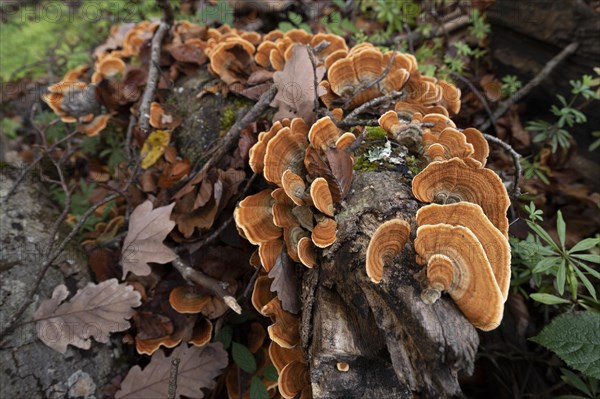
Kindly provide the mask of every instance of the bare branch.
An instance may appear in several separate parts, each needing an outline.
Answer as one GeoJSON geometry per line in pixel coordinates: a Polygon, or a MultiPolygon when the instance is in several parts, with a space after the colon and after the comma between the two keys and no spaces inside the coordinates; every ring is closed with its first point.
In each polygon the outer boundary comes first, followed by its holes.
{"type": "Polygon", "coordinates": [[[492,122],[502,116],[511,106],[519,101],[528,94],[543,81],[546,77],[552,73],[557,66],[569,56],[575,52],[579,46],[579,42],[573,42],[567,46],[557,55],[549,61],[546,64],[539,73],[524,86],[509,98],[501,103],[499,105],[493,114],[492,117],[479,127],[480,130],[488,130],[492,122]]]}
{"type": "Polygon", "coordinates": [[[484,137],[490,142],[495,144],[501,147],[508,152],[512,157],[515,168],[510,197],[516,200],[521,194],[519,185],[520,183],[520,179],[522,172],[520,161],[521,156],[507,143],[503,141],[497,137],[483,133],[484,137]]]}
{"type": "Polygon", "coordinates": [[[238,314],[241,314],[242,310],[236,299],[226,290],[227,286],[227,283],[215,279],[185,264],[181,258],[177,257],[172,263],[175,268],[179,271],[183,278],[189,282],[208,289],[212,291],[214,294],[222,299],[228,307],[238,314]]]}

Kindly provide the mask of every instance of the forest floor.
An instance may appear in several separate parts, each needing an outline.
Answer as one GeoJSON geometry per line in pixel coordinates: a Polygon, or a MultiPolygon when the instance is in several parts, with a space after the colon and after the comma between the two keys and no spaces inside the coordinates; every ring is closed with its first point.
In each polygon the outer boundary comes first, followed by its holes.
{"type": "MultiPolygon", "coordinates": [[[[256,77],[256,83],[239,88],[239,81],[207,72],[207,58],[189,46],[151,46],[165,21],[182,20],[215,29],[227,24],[241,31],[267,33],[275,29],[330,33],[344,37],[349,46],[369,41],[383,51],[415,54],[420,73],[453,83],[461,90],[462,109],[452,119],[459,127],[475,127],[488,135],[491,152],[486,166],[499,174],[511,197],[509,212],[512,277],[502,325],[492,332],[481,334],[473,375],[459,375],[460,387],[468,397],[600,397],[600,355],[599,299],[600,227],[600,47],[594,43],[600,20],[599,2],[534,2],[530,9],[497,1],[384,1],[258,1],[254,3],[180,0],[168,12],[161,1],[86,1],[76,4],[51,1],[4,2],[0,5],[0,136],[1,272],[0,351],[2,361],[1,396],[75,397],[124,397],[136,388],[125,376],[154,365],[165,387],[173,382],[171,364],[163,357],[150,364],[150,356],[161,345],[172,349],[177,334],[204,342],[201,361],[221,366],[204,372],[205,380],[179,389],[204,390],[206,397],[269,397],[280,370],[266,364],[268,319],[254,310],[250,301],[259,270],[247,266],[254,248],[239,237],[232,211],[244,196],[267,187],[265,181],[248,167],[248,152],[260,133],[271,128],[273,96],[269,90],[273,72],[256,77]],[[173,262],[173,268],[153,267],[152,273],[106,289],[141,306],[126,325],[104,345],[93,341],[91,353],[68,347],[68,365],[50,373],[34,365],[63,362],[66,343],[38,340],[31,328],[37,312],[60,283],[72,294],[91,282],[98,285],[144,272],[144,259],[120,265],[121,245],[136,222],[151,217],[160,220],[152,250],[173,262]],[[151,36],[140,36],[146,50],[131,60],[121,87],[99,84],[95,95],[103,99],[104,118],[65,123],[41,98],[51,86],[83,64],[93,67],[97,54],[116,49],[126,31],[146,19],[159,25],[151,36]],[[183,293],[212,298],[200,314],[179,314],[162,306],[190,282],[203,286],[199,292],[183,293]],[[138,211],[147,198],[166,205],[173,198],[178,200],[170,221],[164,207],[138,211]],[[161,243],[165,237],[187,252],[174,253],[161,243]],[[202,262],[202,269],[186,274],[186,266],[202,262]],[[89,134],[95,123],[105,126],[100,134],[89,134]],[[190,192],[194,193],[189,204],[180,205],[190,192]],[[174,341],[153,342],[156,336],[174,341]]],[[[370,171],[373,163],[363,156],[353,170],[370,171]]],[[[174,352],[184,360],[193,356],[180,345],[174,352]]],[[[307,104],[294,104],[299,115],[317,99],[311,97],[307,104]]],[[[313,88],[299,66],[296,77],[313,88]]],[[[414,160],[404,161],[397,169],[415,167],[414,160]]]]}

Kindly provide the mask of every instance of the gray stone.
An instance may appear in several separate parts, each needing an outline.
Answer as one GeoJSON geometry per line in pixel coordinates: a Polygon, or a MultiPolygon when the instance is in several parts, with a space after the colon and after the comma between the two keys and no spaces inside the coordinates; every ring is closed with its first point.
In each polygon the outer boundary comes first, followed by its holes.
{"type": "MultiPolygon", "coordinates": [[[[70,346],[65,355],[48,348],[36,337],[35,324],[31,322],[32,314],[42,300],[49,298],[54,288],[60,284],[66,284],[72,294],[91,280],[86,259],[77,243],[72,243],[50,268],[33,296],[34,300],[21,319],[21,324],[0,346],[0,398],[102,398],[98,390],[122,369],[117,365],[115,357],[121,352],[116,339],[109,346],[95,342],[87,352],[70,346]]],[[[58,215],[57,209],[47,198],[47,194],[38,179],[35,172],[21,184],[18,190],[0,210],[0,329],[4,329],[8,321],[30,293],[44,260],[44,254],[48,245],[53,224],[58,215]]],[[[3,169],[0,173],[0,198],[4,197],[12,186],[19,171],[3,169]]],[[[61,231],[59,239],[65,234],[61,231]]]]}

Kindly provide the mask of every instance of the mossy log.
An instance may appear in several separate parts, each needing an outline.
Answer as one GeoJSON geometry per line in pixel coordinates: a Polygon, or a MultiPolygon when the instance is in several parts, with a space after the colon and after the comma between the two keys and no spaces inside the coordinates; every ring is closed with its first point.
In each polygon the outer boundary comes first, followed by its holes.
{"type": "Polygon", "coordinates": [[[475,330],[447,296],[432,305],[425,305],[420,298],[419,267],[416,263],[411,239],[399,256],[384,269],[384,276],[381,284],[373,284],[365,273],[365,256],[370,237],[380,224],[392,218],[401,218],[411,223],[413,240],[416,227],[414,216],[419,206],[411,193],[410,186],[395,172],[355,172],[352,188],[336,217],[338,229],[337,243],[324,251],[319,266],[305,273],[302,294],[303,303],[302,340],[309,357],[313,394],[315,398],[378,398],[451,397],[462,395],[457,376],[460,372],[471,373],[479,340],[475,330]],[[345,372],[337,370],[338,361],[349,364],[349,370],[345,372]]]}

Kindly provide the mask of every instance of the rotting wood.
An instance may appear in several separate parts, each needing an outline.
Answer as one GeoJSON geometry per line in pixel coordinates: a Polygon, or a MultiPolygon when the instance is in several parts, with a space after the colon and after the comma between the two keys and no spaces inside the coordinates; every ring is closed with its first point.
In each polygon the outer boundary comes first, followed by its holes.
{"type": "Polygon", "coordinates": [[[324,251],[321,264],[304,275],[302,298],[304,303],[302,333],[303,344],[308,350],[314,398],[360,398],[451,397],[462,394],[457,379],[458,372],[471,373],[479,340],[476,331],[447,296],[431,306],[423,303],[420,298],[420,285],[417,276],[420,268],[416,265],[412,244],[408,244],[392,264],[386,266],[381,284],[372,284],[365,273],[365,257],[370,236],[381,223],[392,218],[402,218],[412,223],[414,239],[414,216],[419,206],[408,186],[397,173],[390,172],[355,173],[352,189],[336,219],[338,226],[338,242],[324,251]],[[349,364],[349,370],[343,373],[336,368],[338,361],[349,364]]]}

